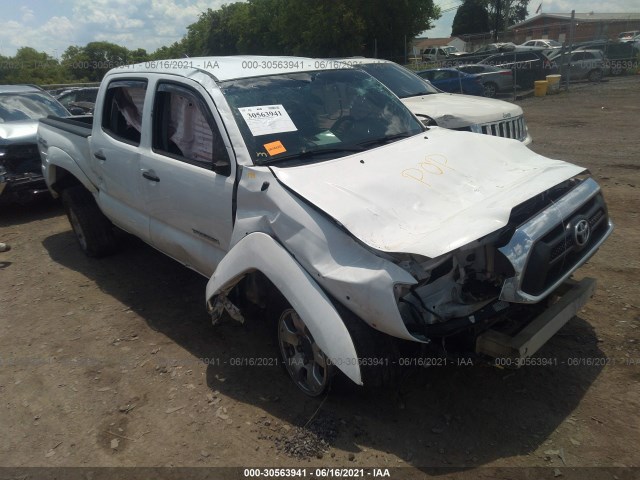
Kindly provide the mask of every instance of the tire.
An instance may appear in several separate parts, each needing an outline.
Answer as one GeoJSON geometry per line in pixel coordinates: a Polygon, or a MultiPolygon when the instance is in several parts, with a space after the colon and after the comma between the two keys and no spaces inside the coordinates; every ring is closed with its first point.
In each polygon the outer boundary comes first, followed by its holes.
{"type": "Polygon", "coordinates": [[[368,389],[397,389],[400,381],[400,372],[397,367],[400,354],[399,343],[393,338],[372,328],[361,319],[340,304],[337,308],[353,341],[358,357],[361,361],[360,369],[364,387],[368,389]],[[382,361],[378,363],[371,362],[375,359],[382,361]]]}
{"type": "Polygon", "coordinates": [[[80,247],[87,256],[96,258],[105,256],[115,252],[117,245],[115,232],[113,226],[100,210],[92,194],[82,186],[74,186],[64,190],[62,194],[62,201],[70,223],[80,247]]]}
{"type": "Polygon", "coordinates": [[[484,96],[488,98],[495,98],[497,94],[498,90],[498,88],[496,84],[492,82],[488,82],[484,84],[483,83],[484,91],[484,96]]]}
{"type": "Polygon", "coordinates": [[[599,82],[602,80],[603,74],[602,70],[598,69],[594,69],[589,72],[587,77],[590,82],[599,82]]]}
{"type": "Polygon", "coordinates": [[[277,322],[278,345],[283,361],[283,365],[296,385],[302,392],[311,397],[316,397],[321,395],[329,389],[334,373],[334,368],[320,349],[303,321],[294,309],[289,307],[283,310],[277,322]]]}

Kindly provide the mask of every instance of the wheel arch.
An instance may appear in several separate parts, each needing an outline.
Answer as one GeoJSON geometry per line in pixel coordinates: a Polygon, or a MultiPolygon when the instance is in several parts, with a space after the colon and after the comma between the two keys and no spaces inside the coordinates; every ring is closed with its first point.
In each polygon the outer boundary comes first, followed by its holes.
{"type": "Polygon", "coordinates": [[[304,321],[318,345],[335,366],[356,384],[363,385],[362,378],[354,342],[344,322],[328,296],[320,286],[286,249],[271,236],[260,232],[255,232],[244,237],[225,256],[208,282],[206,290],[207,307],[211,312],[218,300],[227,296],[242,279],[255,272],[259,272],[267,278],[304,321]]]}
{"type": "Polygon", "coordinates": [[[74,160],[74,159],[63,150],[53,146],[47,150],[46,160],[45,179],[48,186],[54,197],[58,197],[64,189],[77,185],[82,185],[92,193],[96,193],[97,189],[89,178],[74,160]]]}

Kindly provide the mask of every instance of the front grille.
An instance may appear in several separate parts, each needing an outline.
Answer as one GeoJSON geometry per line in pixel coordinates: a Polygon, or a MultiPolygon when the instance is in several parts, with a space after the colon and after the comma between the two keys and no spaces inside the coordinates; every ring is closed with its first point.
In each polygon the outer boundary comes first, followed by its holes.
{"type": "Polygon", "coordinates": [[[519,117],[497,122],[488,123],[480,125],[480,133],[507,138],[515,139],[523,142],[527,136],[527,132],[526,123],[523,116],[519,116],[519,117]]]}
{"type": "Polygon", "coordinates": [[[608,230],[608,214],[602,195],[598,194],[571,215],[564,223],[557,226],[538,241],[533,247],[525,271],[521,287],[524,292],[531,295],[539,295],[543,292],[576,266],[591,249],[595,245],[601,240],[608,230]],[[582,247],[576,243],[575,236],[576,224],[584,219],[589,223],[590,233],[588,241],[582,247]]]}
{"type": "Polygon", "coordinates": [[[36,144],[19,144],[17,145],[9,145],[4,148],[5,152],[0,159],[9,174],[20,175],[28,174],[32,173],[41,175],[41,161],[38,148],[36,144]]]}

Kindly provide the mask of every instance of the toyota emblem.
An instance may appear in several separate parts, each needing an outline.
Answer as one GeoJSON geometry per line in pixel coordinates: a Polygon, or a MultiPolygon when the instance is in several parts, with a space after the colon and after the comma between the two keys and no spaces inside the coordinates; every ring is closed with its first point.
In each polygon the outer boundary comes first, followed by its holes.
{"type": "Polygon", "coordinates": [[[588,243],[590,236],[590,227],[589,223],[586,219],[582,219],[575,224],[574,229],[574,236],[575,244],[580,248],[584,247],[588,243]]]}

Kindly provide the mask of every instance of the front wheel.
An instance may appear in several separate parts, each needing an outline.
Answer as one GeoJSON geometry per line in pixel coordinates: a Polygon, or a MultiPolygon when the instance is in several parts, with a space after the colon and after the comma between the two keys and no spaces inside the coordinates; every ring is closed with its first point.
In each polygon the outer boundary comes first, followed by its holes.
{"type": "Polygon", "coordinates": [[[590,71],[588,75],[588,80],[591,82],[598,82],[602,80],[603,75],[602,71],[598,69],[593,69],[595,70],[590,71]]]}
{"type": "Polygon", "coordinates": [[[285,368],[298,388],[308,395],[314,397],[321,395],[329,388],[333,375],[333,368],[326,356],[318,346],[304,322],[295,310],[287,307],[281,314],[278,321],[278,343],[285,368]]]}
{"type": "Polygon", "coordinates": [[[497,94],[498,89],[496,84],[492,82],[488,82],[483,85],[484,89],[484,96],[488,98],[495,98],[497,94]]]}
{"type": "Polygon", "coordinates": [[[91,193],[82,186],[74,186],[64,190],[62,194],[62,201],[70,223],[80,246],[86,255],[93,257],[101,257],[112,253],[116,250],[117,242],[113,226],[100,210],[91,193]]]}

